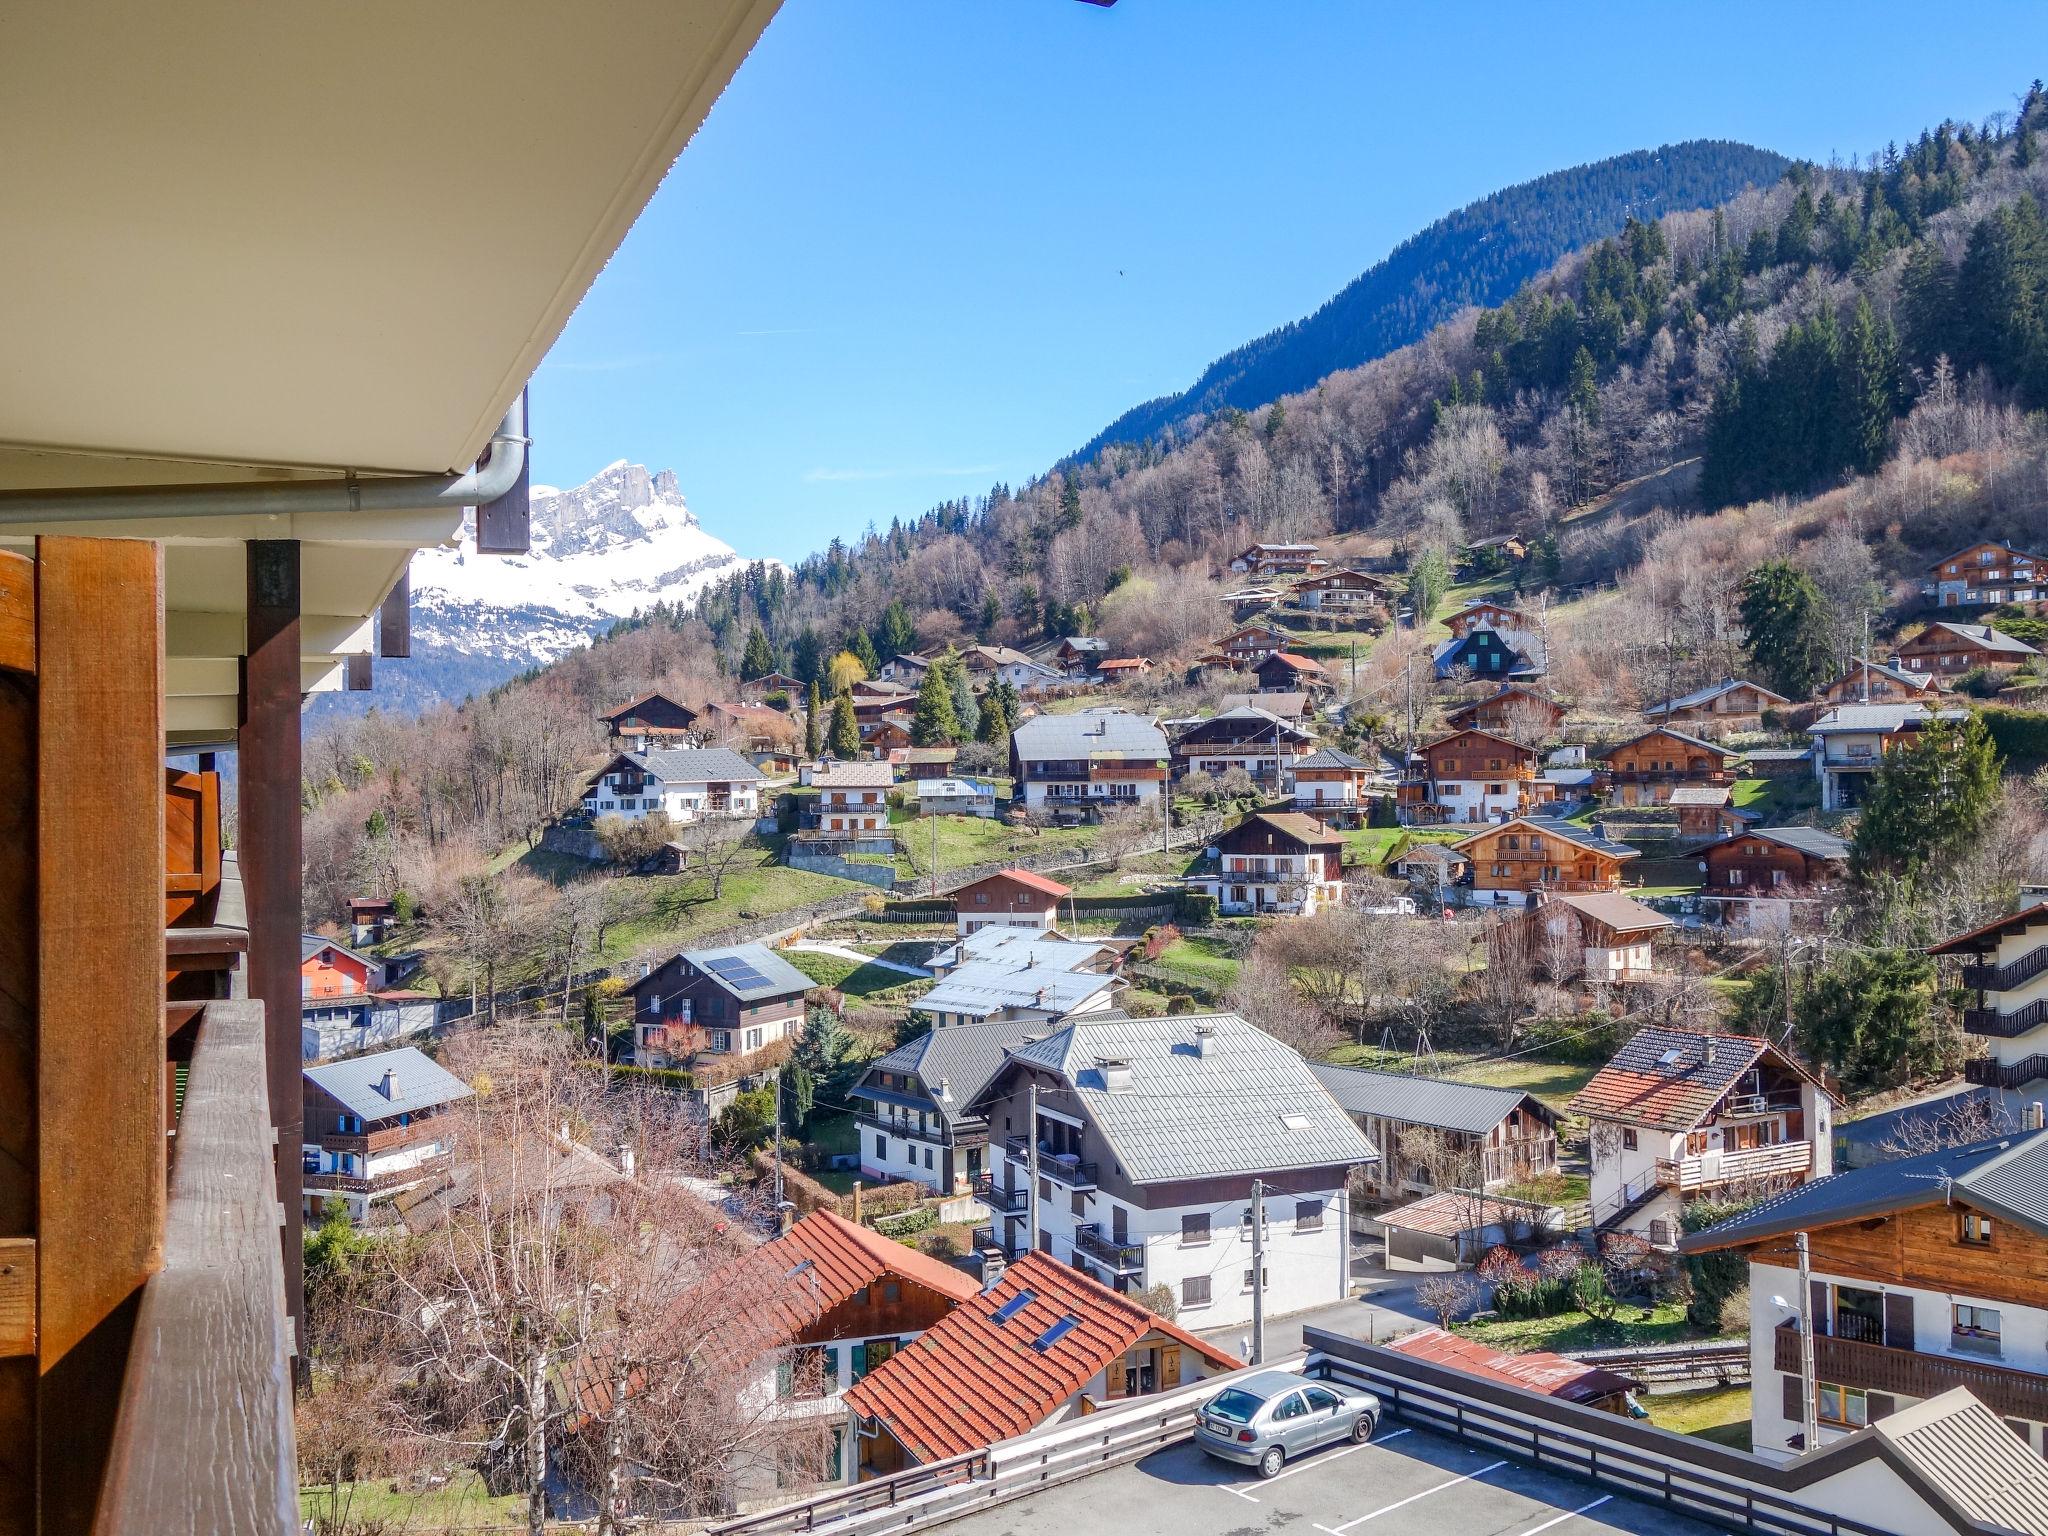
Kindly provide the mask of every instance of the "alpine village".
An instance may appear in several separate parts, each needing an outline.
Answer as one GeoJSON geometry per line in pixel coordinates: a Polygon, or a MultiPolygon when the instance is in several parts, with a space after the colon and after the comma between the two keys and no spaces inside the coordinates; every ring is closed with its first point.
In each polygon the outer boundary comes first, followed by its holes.
{"type": "MultiPolygon", "coordinates": [[[[217,209],[181,225],[219,292],[161,287],[111,225],[54,220],[0,259],[44,310],[16,344],[15,415],[0,455],[0,749],[11,761],[0,1039],[0,1532],[640,1530],[751,1536],[965,1526],[1260,1530],[1299,1517],[1336,1536],[1397,1508],[1402,1530],[2048,1534],[2048,94],[1828,166],[1703,141],[1658,152],[1689,178],[1638,218],[1614,161],[1503,194],[1571,229],[1528,270],[1257,403],[1208,405],[787,561],[741,559],[469,690],[380,704],[429,622],[423,560],[543,561],[525,378],[777,8],[770,0],[620,8],[566,30],[523,0],[491,73],[423,7],[335,47],[306,12],[254,31],[210,1],[115,42],[55,13],[28,24],[48,164],[19,180],[25,209],[107,182],[165,66],[191,66],[206,133],[260,137],[273,76],[328,140],[287,150],[275,221],[323,226],[351,200],[366,271],[313,298],[218,208],[220,166],[168,161],[148,207],[217,209]],[[1361,1460],[1303,1459],[1286,1505],[1272,1465],[1204,1463],[1220,1389],[1269,1393],[1277,1370],[1307,1382],[1278,1415],[1353,1412],[1361,1460]],[[427,221],[421,178],[487,195],[544,76],[553,119],[512,204],[561,239],[517,247],[427,221]],[[375,376],[335,366],[360,334],[426,308],[462,319],[391,339],[375,376]],[[36,277],[87,240],[121,298],[36,277]],[[356,122],[363,74],[378,73],[412,139],[356,122]],[[202,389],[138,393],[114,381],[201,356],[202,389]],[[681,104],[657,120],[612,110],[633,91],[681,104]],[[284,293],[319,310],[314,331],[274,319],[284,293]]],[[[607,470],[646,507],[656,476],[607,470]]]]}

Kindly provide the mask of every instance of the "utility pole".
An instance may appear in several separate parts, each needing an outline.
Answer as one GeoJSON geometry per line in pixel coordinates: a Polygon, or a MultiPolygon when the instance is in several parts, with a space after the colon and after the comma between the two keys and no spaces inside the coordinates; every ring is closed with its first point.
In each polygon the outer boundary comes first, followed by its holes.
{"type": "Polygon", "coordinates": [[[1253,1179],[1251,1196],[1253,1281],[1251,1364],[1262,1364],[1264,1349],[1264,1290],[1265,1286],[1264,1215],[1263,1209],[1264,1187],[1262,1179],[1253,1179]]]}
{"type": "Polygon", "coordinates": [[[931,894],[934,900],[938,898],[940,886],[938,818],[935,814],[930,818],[931,826],[931,894]]]}
{"type": "Polygon", "coordinates": [[[1802,1449],[1808,1453],[1818,1449],[1817,1403],[1816,1399],[1814,1331],[1818,1320],[1814,1317],[1808,1234],[1803,1230],[1795,1234],[1798,1269],[1801,1358],[1802,1412],[1802,1449]]]}
{"type": "Polygon", "coordinates": [[[1863,640],[1861,662],[1861,679],[1860,698],[1862,702],[1868,703],[1870,682],[1869,677],[1869,611],[1867,605],[1863,612],[1863,640]]]}
{"type": "Polygon", "coordinates": [[[1029,1087],[1027,1131],[1027,1166],[1028,1178],[1027,1201],[1027,1251],[1036,1251],[1039,1246],[1039,1228],[1040,1218],[1038,1194],[1039,1180],[1039,1160],[1037,1130],[1038,1112],[1038,1086],[1034,1078],[1029,1087]]]}
{"type": "Polygon", "coordinates": [[[782,1072],[777,1068],[774,1081],[773,1145],[774,1191],[774,1203],[775,1219],[779,1231],[784,1196],[782,1160],[781,1114],[782,1072]]]}

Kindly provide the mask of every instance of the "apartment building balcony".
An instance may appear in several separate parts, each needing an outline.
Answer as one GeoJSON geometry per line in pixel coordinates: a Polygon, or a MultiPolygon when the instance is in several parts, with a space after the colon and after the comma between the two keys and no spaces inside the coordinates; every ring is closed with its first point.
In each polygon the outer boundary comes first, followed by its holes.
{"type": "Polygon", "coordinates": [[[1075,1228],[1073,1243],[1075,1251],[1118,1275],[1141,1275],[1145,1269],[1146,1248],[1144,1243],[1117,1239],[1104,1235],[1099,1223],[1083,1223],[1075,1228]]]}
{"type": "Polygon", "coordinates": [[[1734,1184],[1803,1177],[1813,1165],[1813,1147],[1809,1142],[1799,1141],[1739,1151],[1691,1155],[1680,1159],[1658,1159],[1658,1181],[1663,1187],[1685,1193],[1734,1184]]]}
{"type": "Polygon", "coordinates": [[[1029,1191],[1021,1187],[1006,1187],[994,1179],[992,1175],[984,1173],[975,1181],[976,1196],[993,1211],[1004,1214],[1023,1214],[1028,1209],[1029,1191]]]}
{"type": "Polygon", "coordinates": [[[1963,1010],[1961,1017],[1962,1028],[1968,1033],[1995,1038],[2010,1038],[2030,1032],[2048,1021],[2048,999],[2040,999],[2011,1013],[2004,1013],[1995,1008],[1975,1008],[1963,1010]]]}
{"type": "Polygon", "coordinates": [[[2038,1080],[2048,1079],[2048,1054],[2039,1053],[2006,1065],[1989,1058],[1967,1061],[1964,1067],[1965,1080],[1974,1085],[2005,1089],[2018,1089],[2038,1080]]]}
{"type": "MultiPolygon", "coordinates": [[[[1088,1190],[1097,1187],[1098,1166],[1096,1162],[1082,1159],[1074,1154],[1055,1152],[1040,1144],[1037,1157],[1037,1173],[1074,1190],[1088,1190]]],[[[1030,1146],[1025,1137],[1010,1137],[1005,1142],[1006,1155],[1012,1162],[1028,1167],[1030,1160],[1030,1146]]]]}
{"type": "MultiPolygon", "coordinates": [[[[2048,1420],[2048,1376],[1972,1359],[1888,1346],[1881,1343],[1841,1337],[1817,1336],[1814,1340],[1816,1380],[1923,1400],[1960,1385],[1968,1388],[1994,1411],[2009,1418],[2048,1420]]],[[[1773,1346],[1774,1368],[1796,1376],[1801,1370],[1799,1339],[1796,1329],[1787,1324],[1774,1331],[1773,1346]]]]}
{"type": "Polygon", "coordinates": [[[996,1227],[991,1225],[974,1228],[970,1237],[970,1253],[991,1249],[1001,1252],[1007,1260],[1017,1259],[1022,1250],[1009,1244],[996,1227]]]}
{"type": "Polygon", "coordinates": [[[1717,1117],[1721,1120],[1764,1117],[1797,1110],[1802,1106],[1798,1091],[1776,1091],[1733,1095],[1723,1102],[1717,1117]]]}
{"type": "Polygon", "coordinates": [[[1985,962],[1962,967],[1960,978],[1964,987],[1985,992],[2014,990],[2026,982],[2048,970],[2048,944],[2043,944],[2004,966],[1985,962]]]}

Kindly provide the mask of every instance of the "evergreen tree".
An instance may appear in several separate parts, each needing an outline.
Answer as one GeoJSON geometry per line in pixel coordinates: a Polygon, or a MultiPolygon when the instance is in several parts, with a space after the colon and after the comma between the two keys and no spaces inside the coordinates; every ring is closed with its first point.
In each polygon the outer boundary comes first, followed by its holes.
{"type": "Polygon", "coordinates": [[[977,638],[985,643],[989,640],[1001,616],[1000,600],[992,588],[985,595],[981,606],[977,628],[977,638]]]}
{"type": "Polygon", "coordinates": [[[872,678],[879,672],[880,662],[875,646],[865,630],[855,629],[849,639],[845,649],[858,659],[865,670],[865,676],[872,678]]]}
{"type": "Polygon", "coordinates": [[[1012,726],[1002,691],[1003,685],[993,685],[980,701],[980,715],[976,737],[979,741],[996,746],[1005,746],[1012,726]]]}
{"type": "Polygon", "coordinates": [[[861,749],[858,725],[850,693],[840,692],[834,700],[827,746],[834,757],[843,760],[852,760],[859,757],[861,749]]]}
{"type": "Polygon", "coordinates": [[[815,761],[820,753],[824,726],[821,689],[817,680],[813,678],[809,681],[805,725],[805,750],[807,758],[815,761]]]}
{"type": "Polygon", "coordinates": [[[914,744],[928,747],[948,744],[957,740],[959,728],[951,687],[951,672],[958,664],[957,654],[950,648],[927,668],[921,681],[913,717],[912,736],[914,744]]]}
{"type": "Polygon", "coordinates": [[[1082,520],[1082,509],[1078,479],[1071,471],[1062,475],[1058,507],[1057,527],[1061,532],[1079,527],[1082,520]]]}
{"type": "Polygon", "coordinates": [[[799,633],[792,649],[792,673],[803,682],[816,683],[823,675],[824,659],[821,642],[815,630],[807,624],[799,633]]]}
{"type": "Polygon", "coordinates": [[[1981,716],[1973,713],[1960,722],[1929,719],[1901,745],[1887,749],[1874,774],[1855,830],[1849,866],[1858,883],[1873,888],[1887,877],[1910,883],[1922,869],[1941,866],[1974,844],[1994,811],[1999,791],[2000,757],[1981,716]]]}
{"type": "Polygon", "coordinates": [[[1891,424],[1903,401],[1898,341],[1890,319],[1879,320],[1867,299],[1859,296],[1848,343],[1848,378],[1842,401],[1847,418],[1844,430],[1848,466],[1860,474],[1871,474],[1882,465],[1889,445],[1891,424]]]}
{"type": "Polygon", "coordinates": [[[1415,626],[1419,629],[1431,622],[1450,585],[1450,574],[1447,562],[1441,550],[1431,547],[1420,552],[1410,566],[1408,592],[1415,626]]]}
{"type": "Polygon", "coordinates": [[[1835,1070],[1851,1090],[1860,1093],[1894,1085],[1941,1065],[1946,1051],[1934,1010],[1935,972],[1931,959],[1915,949],[1853,950],[1815,977],[1795,1003],[1795,1028],[1804,1052],[1835,1070]]]}
{"type": "Polygon", "coordinates": [[[1957,343],[1955,271],[1936,245],[1925,241],[1916,243],[1909,254],[1901,277],[1899,309],[1903,326],[1905,354],[1917,367],[1931,367],[1937,357],[1951,352],[1957,343]]]}
{"type": "Polygon", "coordinates": [[[846,1090],[862,1069],[854,1038],[830,1008],[819,1005],[808,1009],[805,1025],[794,1054],[794,1060],[808,1072],[813,1082],[815,1095],[831,1104],[843,1101],[846,1090]]]}
{"type": "Polygon", "coordinates": [[[741,663],[741,677],[743,681],[749,681],[763,676],[775,670],[774,659],[765,634],[757,622],[751,627],[746,643],[741,663]]]}
{"type": "Polygon", "coordinates": [[[808,1124],[814,1112],[816,1100],[816,1080],[801,1060],[792,1060],[776,1076],[777,1091],[785,1090],[782,1119],[786,1133],[795,1132],[808,1124]]]}
{"type": "Polygon", "coordinates": [[[1775,259],[1778,264],[1792,263],[1804,266],[1810,262],[1812,254],[1812,241],[1815,224],[1815,206],[1809,190],[1802,185],[1777,232],[1775,259]]]}
{"type": "Polygon", "coordinates": [[[915,646],[915,631],[908,609],[901,600],[894,600],[886,607],[881,618],[879,637],[879,649],[889,658],[909,653],[915,646]]]}
{"type": "Polygon", "coordinates": [[[1766,684],[1789,699],[1809,698],[1828,665],[1828,605],[1811,577],[1788,562],[1774,559],[1751,570],[1741,583],[1739,608],[1748,652],[1766,684]]]}
{"type": "Polygon", "coordinates": [[[1599,402],[1597,380],[1597,368],[1591,351],[1582,344],[1573,358],[1570,383],[1567,396],[1570,406],[1581,414],[1589,424],[1597,424],[1599,420],[1599,402]]]}
{"type": "Polygon", "coordinates": [[[956,662],[950,673],[948,680],[955,721],[955,741],[965,741],[977,738],[981,710],[964,665],[956,662]]]}

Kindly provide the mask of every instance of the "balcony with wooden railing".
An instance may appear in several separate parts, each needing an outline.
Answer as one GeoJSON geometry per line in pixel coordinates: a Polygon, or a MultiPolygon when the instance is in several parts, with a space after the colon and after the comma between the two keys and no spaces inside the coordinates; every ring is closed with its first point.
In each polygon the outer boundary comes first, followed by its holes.
{"type": "Polygon", "coordinates": [[[2038,999],[2009,1014],[1990,1007],[1963,1009],[1961,1021],[1964,1032],[1991,1038],[2010,1038],[2030,1032],[2048,1022],[2048,999],[2038,999]]]}
{"type": "MultiPolygon", "coordinates": [[[[1887,1346],[1877,1342],[1822,1335],[1814,1339],[1817,1380],[1922,1400],[1958,1386],[1966,1387],[1995,1412],[2013,1419],[2048,1420],[2048,1376],[1962,1357],[1887,1346]]],[[[1801,1370],[1799,1336],[1792,1326],[1782,1326],[1773,1332],[1774,1369],[1796,1376],[1801,1370]]]]}
{"type": "MultiPolygon", "coordinates": [[[[0,878],[0,1060],[0,1465],[0,1529],[49,1532],[295,1531],[298,1524],[287,1281],[273,1108],[275,1084],[299,1082],[298,1009],[273,1033],[244,973],[252,946],[241,860],[222,851],[217,775],[165,767],[162,550],[151,541],[41,538],[34,560],[0,552],[0,878]]],[[[266,933],[295,979],[299,925],[295,910],[266,933]]],[[[296,741],[298,655],[293,651],[289,725],[296,741]]],[[[244,848],[263,845],[245,812],[244,848]]]]}
{"type": "Polygon", "coordinates": [[[2007,1065],[1991,1059],[1968,1060],[1964,1065],[1964,1079],[1973,1085],[2015,1090],[2038,1080],[2048,1079],[2048,1053],[2038,1053],[2007,1065]]]}
{"type": "Polygon", "coordinates": [[[1980,963],[1967,965],[1961,968],[1960,979],[1964,987],[1984,992],[2013,990],[2048,970],[2048,944],[2042,944],[2013,961],[2004,964],[1980,963]]]}
{"type": "Polygon", "coordinates": [[[1803,1177],[1813,1166],[1813,1146],[1803,1140],[1743,1150],[1691,1155],[1680,1159],[1659,1159],[1657,1167],[1659,1182],[1666,1188],[1686,1193],[1729,1185],[1803,1177]]]}

